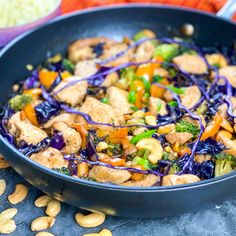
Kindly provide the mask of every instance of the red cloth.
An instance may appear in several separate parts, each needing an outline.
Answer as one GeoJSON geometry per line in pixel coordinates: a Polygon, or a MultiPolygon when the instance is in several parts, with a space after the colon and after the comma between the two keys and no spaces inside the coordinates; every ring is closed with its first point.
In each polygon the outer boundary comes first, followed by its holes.
{"type": "Polygon", "coordinates": [[[130,3],[150,3],[167,4],[171,5],[188,7],[205,11],[216,13],[227,1],[228,0],[62,0],[62,13],[66,13],[85,8],[98,6],[107,5],[130,3]]]}

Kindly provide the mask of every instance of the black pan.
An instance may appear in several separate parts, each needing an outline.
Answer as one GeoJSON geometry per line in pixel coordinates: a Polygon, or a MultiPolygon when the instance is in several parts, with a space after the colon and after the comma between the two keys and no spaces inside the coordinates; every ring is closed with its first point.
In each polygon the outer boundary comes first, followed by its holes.
{"type": "MultiPolygon", "coordinates": [[[[236,28],[234,24],[205,13],[196,12],[189,10],[182,10],[170,7],[132,5],[124,7],[106,8],[85,11],[60,18],[42,27],[16,39],[1,52],[0,65],[1,90],[0,97],[0,103],[5,103],[14,81],[21,79],[28,75],[25,65],[29,64],[38,65],[44,61],[48,52],[57,53],[65,53],[68,45],[74,40],[81,37],[104,36],[120,39],[123,35],[131,36],[140,29],[149,28],[157,32],[158,36],[171,36],[179,35],[179,30],[184,23],[191,23],[196,29],[194,37],[197,44],[203,46],[210,46],[220,43],[229,46],[236,38],[236,28]]],[[[60,200],[82,208],[100,211],[110,215],[136,217],[150,217],[176,215],[188,211],[195,211],[207,206],[219,203],[236,193],[236,176],[235,172],[214,179],[192,184],[169,187],[131,188],[87,181],[63,175],[46,168],[32,161],[21,154],[0,137],[0,152],[10,163],[12,167],[30,183],[44,192],[49,194],[60,200]]]]}

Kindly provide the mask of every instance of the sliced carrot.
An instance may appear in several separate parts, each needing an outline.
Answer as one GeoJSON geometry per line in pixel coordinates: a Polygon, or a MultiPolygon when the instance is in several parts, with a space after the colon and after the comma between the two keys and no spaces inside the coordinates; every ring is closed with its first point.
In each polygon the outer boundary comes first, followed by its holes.
{"type": "Polygon", "coordinates": [[[88,127],[86,123],[81,124],[83,123],[74,123],[73,126],[80,134],[82,141],[82,147],[83,149],[86,145],[86,143],[87,131],[88,127]]]}
{"type": "Polygon", "coordinates": [[[157,64],[155,63],[146,63],[148,64],[143,64],[138,67],[136,71],[136,75],[141,77],[145,77],[149,79],[150,80],[153,76],[155,68],[157,68],[157,64]]]}
{"type": "Polygon", "coordinates": [[[48,88],[51,86],[56,79],[58,75],[58,73],[53,71],[49,71],[45,69],[41,69],[39,72],[39,79],[42,85],[48,88]]]}
{"type": "Polygon", "coordinates": [[[125,159],[119,158],[111,158],[107,157],[105,158],[99,158],[100,161],[114,166],[124,166],[125,164],[125,159]]]}
{"type": "Polygon", "coordinates": [[[26,117],[27,117],[27,118],[33,125],[38,126],[39,126],[38,119],[37,121],[37,116],[34,108],[31,103],[29,104],[27,104],[23,109],[24,112],[26,117]]]}
{"type": "Polygon", "coordinates": [[[185,154],[191,154],[191,152],[190,147],[189,149],[186,145],[186,147],[182,148],[179,153],[181,157],[182,156],[185,154]]]}
{"type": "Polygon", "coordinates": [[[130,142],[128,138],[124,138],[126,139],[122,139],[121,142],[123,149],[126,150],[132,147],[132,144],[130,142]]]}
{"type": "Polygon", "coordinates": [[[130,90],[137,92],[135,91],[141,91],[145,90],[145,87],[143,81],[139,80],[134,80],[131,85],[130,88],[130,90]]]}
{"type": "MultiPolygon", "coordinates": [[[[154,97],[161,98],[166,90],[163,88],[156,86],[158,85],[152,84],[150,90],[151,96],[154,97]]],[[[169,85],[169,81],[165,78],[163,78],[159,83],[165,86],[169,85]]]]}
{"type": "Polygon", "coordinates": [[[31,95],[33,99],[34,98],[37,99],[42,93],[42,89],[40,88],[34,88],[32,89],[25,90],[24,89],[23,94],[31,95]]]}
{"type": "Polygon", "coordinates": [[[216,135],[220,128],[220,126],[223,121],[223,118],[222,117],[218,112],[212,121],[205,129],[201,137],[201,140],[204,140],[210,137],[214,137],[212,136],[216,135]]]}
{"type": "Polygon", "coordinates": [[[128,128],[120,128],[116,130],[111,133],[109,137],[110,140],[115,139],[125,139],[128,135],[128,128]]]}
{"type": "Polygon", "coordinates": [[[61,74],[61,75],[62,80],[66,80],[65,79],[72,76],[70,72],[66,71],[63,71],[61,74]]]}

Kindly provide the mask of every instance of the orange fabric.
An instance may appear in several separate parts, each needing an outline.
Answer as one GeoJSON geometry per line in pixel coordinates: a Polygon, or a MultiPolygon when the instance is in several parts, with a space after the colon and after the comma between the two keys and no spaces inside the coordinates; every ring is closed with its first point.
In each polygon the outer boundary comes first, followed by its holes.
{"type": "Polygon", "coordinates": [[[228,1],[226,0],[62,0],[62,12],[63,14],[74,11],[79,10],[84,8],[100,6],[105,5],[109,5],[127,3],[150,3],[167,4],[171,5],[188,7],[201,10],[215,13],[216,12],[228,1]]]}

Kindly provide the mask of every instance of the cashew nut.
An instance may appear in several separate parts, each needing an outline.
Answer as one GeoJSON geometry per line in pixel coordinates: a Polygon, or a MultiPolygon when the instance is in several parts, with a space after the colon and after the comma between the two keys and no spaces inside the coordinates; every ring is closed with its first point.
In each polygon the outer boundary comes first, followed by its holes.
{"type": "Polygon", "coordinates": [[[207,54],[206,57],[207,62],[211,65],[216,65],[216,64],[220,66],[220,67],[224,67],[227,66],[227,61],[224,56],[220,54],[215,53],[213,54],[207,54]]]}
{"type": "Polygon", "coordinates": [[[136,145],[137,149],[146,149],[150,151],[151,152],[148,157],[148,159],[152,164],[156,164],[162,157],[163,151],[163,149],[160,142],[157,140],[153,138],[147,138],[140,140],[136,145]]]}
{"type": "Polygon", "coordinates": [[[88,215],[83,215],[82,213],[78,213],[75,215],[75,219],[78,224],[83,227],[87,228],[96,227],[102,224],[105,220],[105,214],[103,213],[92,213],[88,215]]]}
{"type": "Polygon", "coordinates": [[[82,236],[112,236],[112,232],[111,231],[107,229],[104,229],[98,233],[85,234],[82,236]]]}
{"type": "Polygon", "coordinates": [[[172,175],[167,175],[163,177],[162,187],[163,186],[169,186],[182,184],[186,184],[200,181],[200,180],[197,176],[190,174],[177,175],[171,174],[172,175]]]}

